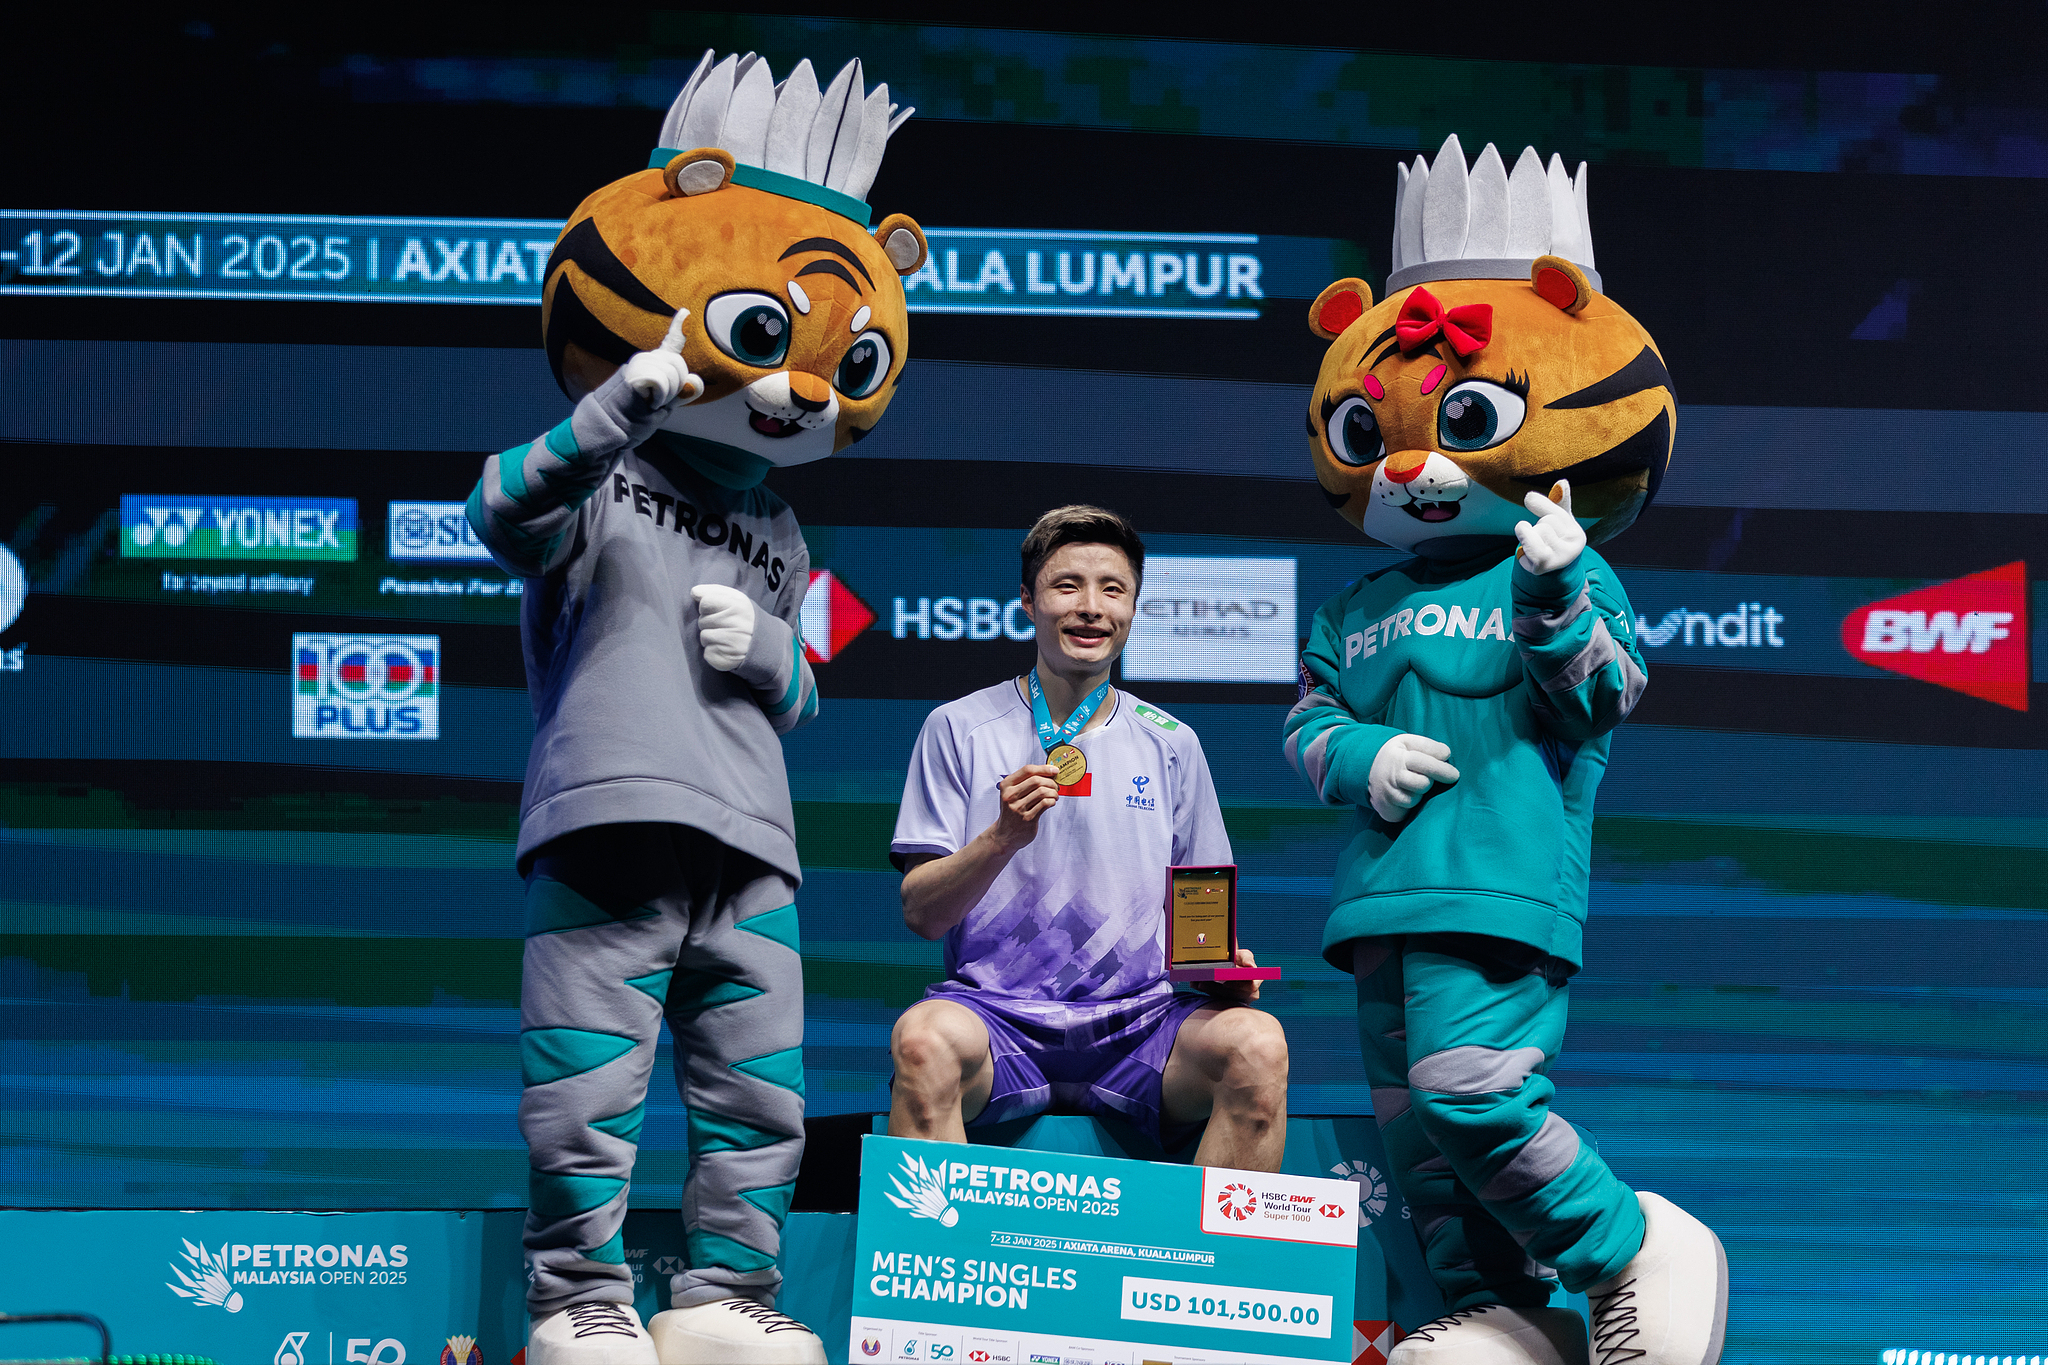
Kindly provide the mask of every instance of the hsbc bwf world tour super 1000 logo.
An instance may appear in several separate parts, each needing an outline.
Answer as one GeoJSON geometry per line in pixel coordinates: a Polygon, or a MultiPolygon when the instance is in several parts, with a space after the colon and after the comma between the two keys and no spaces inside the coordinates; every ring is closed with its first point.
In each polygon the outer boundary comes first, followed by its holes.
{"type": "Polygon", "coordinates": [[[438,739],[441,646],[437,636],[293,635],[293,736],[303,738],[384,739],[438,739]]]}

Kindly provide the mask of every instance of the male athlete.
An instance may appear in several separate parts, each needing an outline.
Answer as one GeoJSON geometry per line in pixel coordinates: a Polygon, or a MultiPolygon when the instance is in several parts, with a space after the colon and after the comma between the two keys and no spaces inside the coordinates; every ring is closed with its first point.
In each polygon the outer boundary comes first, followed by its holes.
{"type": "MultiPolygon", "coordinates": [[[[1042,515],[1022,544],[1022,595],[1037,638],[1035,669],[938,708],[924,724],[911,761],[893,843],[906,925],[925,939],[945,938],[947,976],[899,1020],[891,1040],[895,1074],[889,1132],[895,1136],[965,1142],[966,1129],[1056,1108],[1122,1117],[1171,1150],[1206,1120],[1196,1163],[1266,1171],[1278,1169],[1285,1143],[1287,1046],[1277,1021],[1240,1003],[1258,997],[1258,982],[1229,983],[1210,995],[1175,992],[1165,976],[1164,899],[1169,866],[1229,864],[1233,859],[1201,745],[1188,725],[1108,685],[1109,674],[1128,637],[1143,572],[1144,545],[1124,517],[1094,506],[1065,506],[1042,515]]],[[[1251,951],[1239,948],[1238,964],[1255,965],[1251,951]]]]}

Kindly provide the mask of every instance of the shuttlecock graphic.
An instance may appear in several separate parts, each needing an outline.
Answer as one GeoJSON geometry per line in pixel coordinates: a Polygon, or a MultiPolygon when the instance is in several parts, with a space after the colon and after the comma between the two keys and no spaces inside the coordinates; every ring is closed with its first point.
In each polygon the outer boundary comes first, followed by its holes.
{"type": "Polygon", "coordinates": [[[174,1263],[169,1266],[182,1285],[166,1282],[166,1287],[182,1297],[192,1300],[196,1306],[223,1306],[228,1313],[237,1313],[243,1308],[243,1296],[231,1287],[227,1272],[226,1244],[216,1253],[211,1253],[203,1246],[181,1239],[185,1250],[184,1256],[192,1275],[174,1263]]]}
{"type": "Polygon", "coordinates": [[[915,1217],[938,1220],[943,1227],[954,1227],[959,1219],[959,1210],[949,1202],[942,1173],[935,1173],[919,1158],[907,1155],[902,1159],[903,1174],[910,1179],[907,1188],[901,1177],[891,1176],[891,1183],[897,1193],[884,1192],[886,1198],[915,1217]]]}

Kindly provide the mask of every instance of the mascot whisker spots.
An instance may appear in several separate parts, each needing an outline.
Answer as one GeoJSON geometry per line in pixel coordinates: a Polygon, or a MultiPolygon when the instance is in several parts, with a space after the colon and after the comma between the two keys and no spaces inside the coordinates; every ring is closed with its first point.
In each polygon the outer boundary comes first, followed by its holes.
{"type": "Polygon", "coordinates": [[[824,1362],[823,1344],[802,1324],[776,1311],[781,1240],[803,1148],[802,987],[796,895],[800,874],[780,739],[819,709],[800,633],[810,556],[792,510],[762,484],[770,468],[824,459],[865,436],[885,413],[910,353],[903,281],[927,256],[922,229],[900,213],[875,222],[865,199],[890,136],[908,116],[852,62],[821,91],[807,61],[777,84],[763,58],[705,56],[670,110],[647,166],[594,192],[571,215],[545,270],[542,328],[547,358],[574,411],[552,431],[488,459],[467,510],[499,566],[528,580],[520,624],[536,730],[525,778],[517,858],[527,882],[522,1001],[520,1126],[530,1152],[528,1365],[678,1365],[682,1362],[824,1362]],[[691,1163],[682,1203],[687,1266],[665,1284],[670,1308],[642,1325],[620,1237],[649,1078],[663,1020],[672,1034],[691,1163]]]}
{"type": "Polygon", "coordinates": [[[1725,1335],[1727,1261],[1713,1232],[1665,1199],[1627,1188],[1553,1106],[1547,1070],[1562,1046],[1570,978],[1581,968],[1594,798],[1615,730],[1647,684],[1630,605],[1613,569],[1592,547],[1627,529],[1653,500],[1672,454],[1676,393],[1653,338],[1601,290],[1587,214],[1587,174],[1525,148],[1510,171],[1490,144],[1470,166],[1455,135],[1434,158],[1399,167],[1397,222],[1386,300],[1357,278],[1335,281],[1311,305],[1309,327],[1329,344],[1307,414],[1311,461],[1323,496],[1355,529],[1414,557],[1354,582],[1318,610],[1302,660],[1302,696],[1284,724],[1284,752],[1323,802],[1357,807],[1362,828],[1339,858],[1323,953],[1356,980],[1360,1040],[1376,1117],[1448,1315],[1415,1331],[1392,1354],[1402,1365],[1469,1360],[1712,1365],[1725,1335]],[[1559,1280],[1592,1305],[1590,1332],[1576,1313],[1546,1307],[1559,1280]]]}

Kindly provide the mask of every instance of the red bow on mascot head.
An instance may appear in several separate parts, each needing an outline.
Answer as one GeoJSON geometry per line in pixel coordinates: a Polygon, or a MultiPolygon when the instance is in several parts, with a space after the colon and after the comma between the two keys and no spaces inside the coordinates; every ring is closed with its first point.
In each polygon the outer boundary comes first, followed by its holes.
{"type": "Polygon", "coordinates": [[[1411,352],[1441,333],[1461,359],[1469,357],[1485,346],[1490,339],[1493,308],[1491,304],[1467,304],[1445,310],[1439,300],[1425,288],[1417,286],[1409,296],[1396,319],[1395,329],[1400,349],[1411,352]]]}

